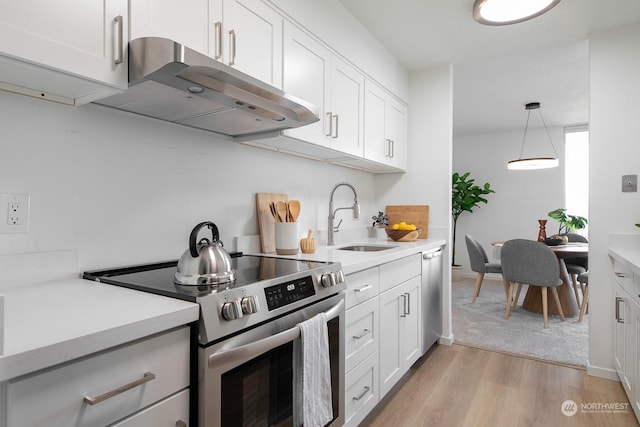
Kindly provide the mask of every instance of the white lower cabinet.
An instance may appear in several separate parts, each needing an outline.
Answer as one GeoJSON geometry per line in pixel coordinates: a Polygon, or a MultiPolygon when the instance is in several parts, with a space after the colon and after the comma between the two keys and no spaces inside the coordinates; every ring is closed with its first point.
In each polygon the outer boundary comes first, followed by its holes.
{"type": "MultiPolygon", "coordinates": [[[[175,426],[178,421],[188,422],[188,403],[185,412],[184,393],[177,397],[176,393],[183,391],[188,394],[189,378],[190,333],[188,326],[177,329],[31,374],[11,380],[6,383],[6,427],[73,426],[103,426],[119,421],[123,427],[142,425],[136,420],[161,420],[167,425],[175,426]],[[169,424],[167,416],[173,418],[169,424]]],[[[152,421],[143,425],[164,425],[152,421]]]]}
{"type": "Polygon", "coordinates": [[[411,279],[385,292],[380,295],[380,342],[385,344],[380,347],[380,389],[382,398],[388,392],[421,355],[420,293],[421,281],[420,276],[411,279]]]}
{"type": "Polygon", "coordinates": [[[376,405],[379,401],[379,391],[378,387],[379,379],[379,365],[378,352],[376,351],[346,374],[345,409],[345,426],[357,426],[376,405]]]}
{"type": "Polygon", "coordinates": [[[184,390],[176,394],[117,423],[110,427],[187,427],[189,424],[189,390],[184,390]]]}
{"type": "Polygon", "coordinates": [[[631,270],[626,263],[620,260],[614,259],[613,265],[614,275],[612,280],[613,284],[615,299],[614,349],[614,366],[636,416],[640,421],[640,393],[639,388],[640,380],[640,274],[631,270]]]}

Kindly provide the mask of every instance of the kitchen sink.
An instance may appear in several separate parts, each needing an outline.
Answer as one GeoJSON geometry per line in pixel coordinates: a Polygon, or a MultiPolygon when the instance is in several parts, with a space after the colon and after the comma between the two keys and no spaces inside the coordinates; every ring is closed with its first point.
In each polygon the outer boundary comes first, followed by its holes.
{"type": "Polygon", "coordinates": [[[368,252],[372,252],[385,250],[390,249],[397,247],[398,246],[376,245],[351,245],[353,246],[348,246],[337,248],[339,250],[351,251],[368,252]]]}

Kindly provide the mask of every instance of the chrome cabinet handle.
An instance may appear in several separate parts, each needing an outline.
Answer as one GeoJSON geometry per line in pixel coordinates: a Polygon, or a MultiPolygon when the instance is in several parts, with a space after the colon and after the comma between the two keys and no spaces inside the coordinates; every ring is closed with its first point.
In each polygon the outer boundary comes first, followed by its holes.
{"type": "Polygon", "coordinates": [[[615,310],[615,317],[617,322],[620,323],[624,323],[624,318],[621,318],[620,315],[620,302],[623,302],[624,300],[623,298],[617,297],[615,299],[616,303],[615,310]]]}
{"type": "Polygon", "coordinates": [[[391,151],[391,141],[390,139],[386,139],[385,142],[386,142],[385,153],[385,157],[390,157],[391,151]]]}
{"type": "Polygon", "coordinates": [[[363,292],[372,288],[372,285],[368,284],[360,288],[356,288],[355,287],[354,292],[363,292]]]}
{"type": "Polygon", "coordinates": [[[402,317],[406,317],[407,313],[407,302],[406,293],[404,293],[400,295],[403,299],[403,313],[399,316],[402,317]]]}
{"type": "Polygon", "coordinates": [[[411,314],[410,307],[411,304],[410,299],[410,293],[406,293],[407,297],[407,309],[406,314],[409,315],[411,314]]]}
{"type": "Polygon", "coordinates": [[[360,394],[360,395],[352,397],[353,400],[355,401],[359,401],[370,391],[370,387],[369,386],[365,386],[363,390],[360,394]]]}
{"type": "Polygon", "coordinates": [[[175,426],[176,427],[187,427],[187,423],[181,420],[177,420],[179,421],[176,421],[175,426]]]}
{"type": "Polygon", "coordinates": [[[394,158],[395,156],[395,142],[394,140],[390,140],[390,158],[394,158]]]}
{"type": "Polygon", "coordinates": [[[618,277],[621,278],[626,278],[628,277],[626,273],[618,272],[613,273],[618,277]]]}
{"type": "Polygon", "coordinates": [[[143,377],[130,383],[117,388],[101,395],[96,397],[86,396],[84,397],[83,401],[90,405],[94,405],[101,402],[111,398],[124,392],[146,383],[156,378],[156,375],[150,372],[145,372],[143,377]]]}
{"type": "Polygon", "coordinates": [[[332,112],[328,112],[326,113],[329,124],[329,129],[328,133],[325,134],[325,136],[332,136],[333,132],[333,116],[332,112]]]}
{"type": "Polygon", "coordinates": [[[335,134],[331,136],[334,138],[334,139],[339,137],[339,115],[333,115],[333,117],[335,120],[335,134]]]}
{"type": "Polygon", "coordinates": [[[369,329],[364,329],[362,333],[359,335],[355,335],[351,337],[354,339],[360,339],[362,338],[371,332],[369,329]]]}
{"type": "Polygon", "coordinates": [[[215,50],[214,55],[215,55],[214,59],[218,60],[221,59],[222,55],[222,22],[218,21],[214,23],[215,38],[214,43],[215,41],[215,50]]]}
{"type": "MultiPolygon", "coordinates": [[[[236,362],[240,360],[250,360],[256,356],[266,353],[270,350],[292,341],[300,337],[300,328],[297,326],[276,334],[248,344],[233,348],[227,349],[222,349],[212,354],[208,358],[207,363],[209,368],[213,368],[217,365],[224,365],[231,362],[236,362]]],[[[344,308],[344,300],[342,300],[324,313],[328,321],[338,316],[344,308]]]]}
{"type": "Polygon", "coordinates": [[[235,65],[236,55],[236,33],[233,29],[229,31],[230,43],[230,53],[231,57],[229,63],[230,67],[231,66],[235,65]]]}
{"type": "Polygon", "coordinates": [[[123,19],[122,15],[119,15],[114,18],[114,22],[116,23],[117,31],[117,49],[116,56],[114,60],[114,64],[117,65],[123,63],[124,52],[123,43],[123,19]]]}

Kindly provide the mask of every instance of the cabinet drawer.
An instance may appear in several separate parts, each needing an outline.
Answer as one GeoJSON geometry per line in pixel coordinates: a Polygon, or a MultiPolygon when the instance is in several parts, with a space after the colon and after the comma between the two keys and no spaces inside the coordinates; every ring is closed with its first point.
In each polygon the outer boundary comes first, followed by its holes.
{"type": "Polygon", "coordinates": [[[383,292],[412,278],[421,274],[421,268],[422,258],[420,253],[419,253],[391,262],[380,265],[380,292],[383,292]]]}
{"type": "Polygon", "coordinates": [[[347,372],[363,360],[378,348],[379,338],[378,323],[378,297],[375,297],[357,306],[346,311],[345,342],[345,372],[347,372]]]}
{"type": "Polygon", "coordinates": [[[345,426],[357,426],[377,404],[379,400],[378,381],[378,353],[376,351],[346,375],[345,387],[345,426]]]}
{"type": "Polygon", "coordinates": [[[347,289],[344,291],[345,295],[345,304],[347,309],[363,302],[379,294],[379,288],[380,282],[379,273],[379,269],[377,267],[351,274],[346,276],[347,289]]]}
{"type": "Polygon", "coordinates": [[[185,427],[189,426],[189,390],[184,390],[148,408],[147,408],[124,420],[111,426],[112,427],[185,427]]]}
{"type": "Polygon", "coordinates": [[[615,281],[621,285],[625,291],[631,295],[635,294],[634,293],[634,275],[632,270],[624,263],[614,258],[613,269],[615,281]]]}
{"type": "Polygon", "coordinates": [[[7,427],[54,426],[101,426],[117,421],[174,393],[189,386],[189,327],[183,327],[176,330],[112,349],[37,373],[9,381],[7,385],[7,427]],[[144,379],[143,383],[92,405],[86,402],[85,398],[102,396],[123,386],[133,384],[144,379]]]}

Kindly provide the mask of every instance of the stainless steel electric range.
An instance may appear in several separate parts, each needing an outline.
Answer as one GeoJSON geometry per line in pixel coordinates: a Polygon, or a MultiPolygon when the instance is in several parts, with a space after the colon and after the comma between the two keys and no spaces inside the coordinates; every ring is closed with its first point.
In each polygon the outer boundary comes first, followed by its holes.
{"type": "Polygon", "coordinates": [[[194,387],[192,410],[197,411],[197,425],[202,427],[255,425],[292,426],[293,403],[292,376],[293,342],[301,336],[297,324],[321,313],[325,314],[328,326],[334,420],[327,425],[338,426],[344,422],[344,297],[342,293],[346,286],[340,263],[301,260],[231,253],[235,280],[220,285],[182,285],[174,283],[177,261],[85,272],[83,278],[193,302],[200,304],[200,319],[195,327],[194,350],[197,355],[197,363],[192,363],[194,387]]]}

